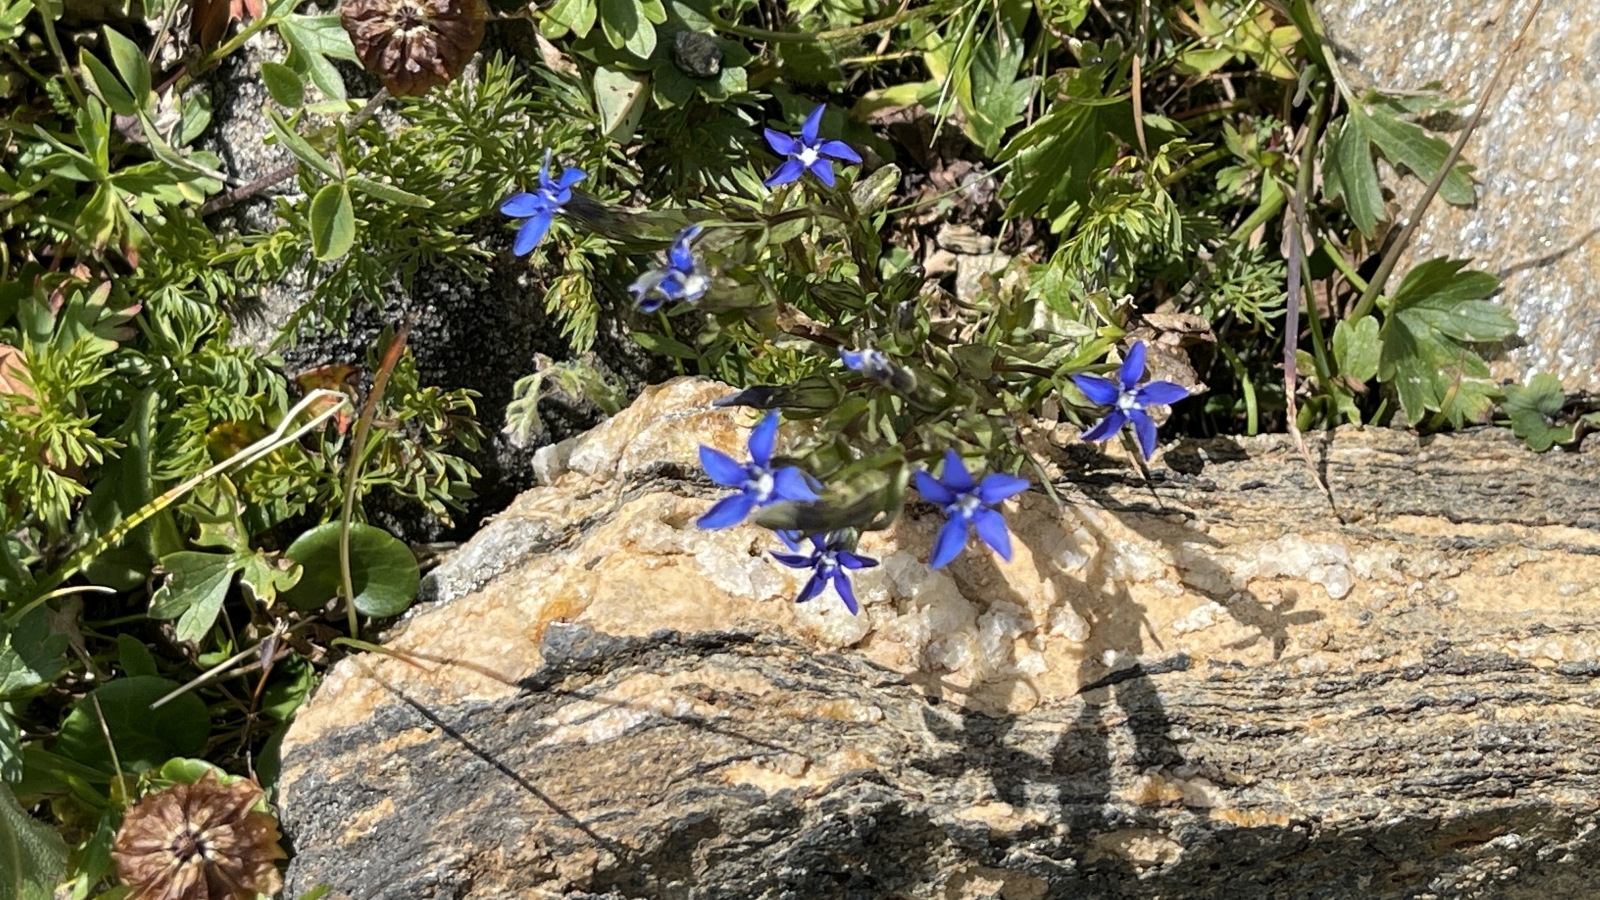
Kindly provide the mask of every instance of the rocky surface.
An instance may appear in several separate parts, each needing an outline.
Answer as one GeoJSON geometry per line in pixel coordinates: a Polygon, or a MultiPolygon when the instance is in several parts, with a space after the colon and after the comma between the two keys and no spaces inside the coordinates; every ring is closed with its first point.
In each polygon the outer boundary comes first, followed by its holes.
{"type": "Polygon", "coordinates": [[[1420,440],[1404,432],[1347,430],[1313,447],[1338,504],[1335,516],[1285,439],[1180,442],[1157,458],[1153,483],[1081,444],[1054,451],[1062,507],[1035,490],[1007,505],[1017,550],[1010,564],[972,550],[941,573],[923,566],[940,514],[919,505],[861,547],[883,564],[857,575],[863,614],[852,618],[832,594],[795,606],[800,577],[767,558],[772,536],[751,526],[701,533],[692,522],[718,494],[693,462],[700,441],[740,453],[750,413],[708,406],[726,387],[685,379],[647,390],[633,407],[542,461],[551,483],[528,492],[428,579],[431,598],[389,640],[407,659],[365,654],[338,664],[283,742],[282,812],[297,855],[287,876],[293,894],[327,882],[338,897],[871,898],[1358,898],[1583,896],[1600,853],[1600,503],[1600,454],[1531,455],[1498,430],[1420,440]]]}
{"type": "MultiPolygon", "coordinates": [[[[1559,374],[1570,389],[1600,390],[1600,286],[1592,274],[1600,269],[1600,84],[1600,6],[1586,0],[1548,0],[1465,154],[1480,185],[1478,206],[1463,210],[1436,200],[1419,229],[1408,259],[1415,261],[1441,255],[1475,258],[1477,266],[1505,278],[1503,299],[1517,319],[1527,346],[1512,353],[1496,374],[1517,377],[1540,370],[1559,374]]],[[[1355,85],[1414,90],[1438,81],[1448,96],[1474,101],[1518,32],[1532,0],[1497,5],[1457,0],[1321,0],[1317,4],[1338,55],[1355,85]]],[[[1413,179],[1396,185],[1407,211],[1420,190],[1413,179]]]]}

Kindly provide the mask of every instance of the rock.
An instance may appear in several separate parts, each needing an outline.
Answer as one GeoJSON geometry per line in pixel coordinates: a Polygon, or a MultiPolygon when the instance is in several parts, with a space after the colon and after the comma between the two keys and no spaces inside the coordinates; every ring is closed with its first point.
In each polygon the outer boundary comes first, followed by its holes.
{"type": "MultiPolygon", "coordinates": [[[[1569,389],[1600,390],[1600,283],[1593,276],[1600,268],[1600,124],[1600,4],[1555,1],[1545,6],[1464,153],[1480,183],[1477,208],[1465,209],[1434,201],[1398,271],[1434,256],[1467,257],[1506,280],[1502,298],[1516,318],[1527,344],[1497,366],[1495,375],[1521,378],[1539,370],[1558,374],[1569,389]]],[[[1317,4],[1339,59],[1358,90],[1367,85],[1396,89],[1420,89],[1437,80],[1448,96],[1474,102],[1514,38],[1530,4],[1496,6],[1458,0],[1325,0],[1317,4]]],[[[1414,178],[1398,184],[1402,210],[1409,210],[1422,189],[1414,178]]]]}
{"type": "Polygon", "coordinates": [[[962,225],[947,222],[940,225],[935,240],[939,247],[955,253],[975,255],[992,253],[996,244],[994,238],[982,234],[969,225],[962,225]]]}
{"type": "Polygon", "coordinates": [[[284,738],[280,806],[297,854],[286,875],[291,896],[327,882],[337,897],[840,898],[851,897],[1368,898],[1586,896],[1600,855],[1600,751],[1595,747],[1600,657],[1600,452],[1534,456],[1499,429],[1420,439],[1399,431],[1346,429],[1312,447],[1335,494],[1340,521],[1284,437],[1179,442],[1155,460],[1153,481],[1081,444],[1056,453],[1062,507],[1035,490],[1008,504],[1016,556],[1009,564],[974,548],[939,573],[923,565],[942,515],[914,503],[891,529],[865,536],[861,550],[883,564],[856,574],[862,614],[852,618],[832,593],[796,606],[801,576],[766,557],[774,538],[754,526],[701,532],[692,523],[719,494],[695,464],[699,442],[741,454],[751,412],[709,406],[727,387],[685,378],[646,390],[633,406],[575,442],[556,481],[529,491],[427,579],[435,602],[410,614],[388,644],[410,659],[357,655],[337,663],[284,738]]]}

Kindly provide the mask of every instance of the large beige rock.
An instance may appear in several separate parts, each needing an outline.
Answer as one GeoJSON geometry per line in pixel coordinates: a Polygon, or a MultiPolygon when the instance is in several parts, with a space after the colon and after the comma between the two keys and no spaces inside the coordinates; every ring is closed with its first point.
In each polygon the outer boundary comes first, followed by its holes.
{"type": "Polygon", "coordinates": [[[1259,897],[1568,896],[1600,858],[1600,694],[1600,461],[1594,452],[1536,457],[1498,430],[1425,440],[1390,430],[1344,431],[1319,449],[1342,522],[1282,438],[1169,446],[1153,482],[1079,444],[1056,454],[1063,506],[1035,490],[1006,506],[1017,552],[1009,564],[974,548],[942,572],[923,565],[941,514],[914,504],[892,529],[864,537],[862,551],[883,561],[855,578],[863,613],[851,617],[832,593],[796,606],[802,576],[771,561],[772,535],[754,527],[702,532],[692,522],[721,494],[700,476],[694,450],[701,441],[741,455],[750,412],[709,407],[727,388],[684,379],[648,391],[632,407],[545,462],[553,483],[529,492],[430,578],[433,603],[408,618],[389,644],[412,659],[365,655],[339,662],[283,742],[283,817],[296,848],[290,890],[325,882],[353,897],[1259,897]]]}
{"type": "MultiPolygon", "coordinates": [[[[1517,320],[1527,344],[1497,368],[1497,375],[1520,377],[1539,370],[1558,374],[1569,388],[1600,391],[1600,235],[1600,5],[1587,0],[1548,0],[1465,153],[1481,185],[1477,207],[1462,210],[1435,199],[1419,229],[1403,267],[1434,256],[1471,257],[1477,266],[1505,278],[1503,300],[1517,320]]],[[[1415,91],[1437,81],[1448,95],[1474,102],[1509,47],[1532,2],[1486,3],[1469,0],[1317,0],[1331,41],[1354,84],[1415,91]]],[[[1414,178],[1399,184],[1403,210],[1409,211],[1421,189],[1414,178]]]]}

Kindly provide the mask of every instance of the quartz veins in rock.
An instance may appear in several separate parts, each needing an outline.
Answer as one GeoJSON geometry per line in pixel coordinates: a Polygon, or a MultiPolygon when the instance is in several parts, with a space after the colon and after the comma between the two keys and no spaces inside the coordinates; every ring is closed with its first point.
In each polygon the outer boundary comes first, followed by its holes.
{"type": "Polygon", "coordinates": [[[432,87],[448,83],[459,75],[482,41],[485,27],[485,10],[480,0],[347,0],[341,7],[341,20],[363,65],[381,79],[393,96],[418,96],[432,87]]]}

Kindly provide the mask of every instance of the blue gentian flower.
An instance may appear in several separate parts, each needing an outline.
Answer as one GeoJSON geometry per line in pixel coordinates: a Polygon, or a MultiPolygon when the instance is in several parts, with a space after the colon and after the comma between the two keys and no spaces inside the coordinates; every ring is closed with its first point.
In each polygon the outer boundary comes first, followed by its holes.
{"type": "Polygon", "coordinates": [[[1003,473],[991,473],[976,484],[953,448],[945,452],[943,475],[937,479],[927,471],[919,470],[914,476],[917,489],[925,499],[942,507],[948,519],[936,537],[930,564],[933,569],[942,568],[958,556],[966,545],[971,529],[1004,560],[1011,560],[1011,544],[1003,516],[991,507],[1027,489],[1029,481],[1003,473]]]}
{"type": "Polygon", "coordinates": [[[770,188],[796,181],[808,170],[826,186],[832,188],[835,184],[832,160],[859,165],[863,160],[849,145],[837,140],[819,140],[819,130],[825,106],[820,104],[804,121],[799,139],[768,128],[764,130],[765,138],[775,152],[787,158],[764,183],[770,188]]]}
{"type": "Polygon", "coordinates": [[[666,265],[643,274],[627,288],[634,294],[639,310],[652,314],[668,301],[696,301],[704,295],[710,284],[710,279],[692,252],[690,244],[703,230],[698,223],[681,230],[668,250],[666,265]]]}
{"type": "Polygon", "coordinates": [[[571,188],[587,176],[578,168],[565,168],[558,180],[550,177],[551,152],[547,150],[539,176],[539,186],[536,191],[519,193],[503,202],[499,210],[504,214],[516,218],[527,218],[518,230],[513,249],[515,256],[524,256],[541,242],[548,232],[555,217],[571,199],[571,188]]]}
{"type": "Polygon", "coordinates": [[[752,431],[747,444],[752,460],[748,463],[741,463],[719,451],[704,445],[699,446],[699,459],[711,479],[717,484],[738,489],[739,493],[718,502],[695,523],[705,529],[725,528],[740,523],[756,508],[781,501],[811,502],[818,499],[801,470],[792,466],[774,470],[770,466],[779,422],[778,413],[772,410],[752,431]]]}
{"type": "MultiPolygon", "coordinates": [[[[831,581],[844,604],[853,616],[859,613],[859,606],[847,574],[849,570],[874,567],[878,564],[876,560],[859,555],[846,548],[843,536],[835,535],[825,538],[819,534],[810,537],[812,548],[809,554],[772,552],[773,557],[783,565],[793,568],[808,568],[813,570],[813,574],[795,600],[801,604],[818,596],[831,581]]],[[[797,542],[787,536],[779,534],[792,549],[799,550],[797,542]]]]}
{"type": "Polygon", "coordinates": [[[1181,385],[1165,381],[1154,381],[1138,385],[1145,372],[1146,349],[1142,340],[1131,347],[1118,371],[1116,381],[1093,375],[1073,375],[1072,380],[1093,403],[1113,407],[1107,415],[1081,436],[1083,440],[1094,442],[1110,438],[1131,421],[1145,459],[1149,459],[1154,453],[1158,428],[1145,410],[1150,405],[1170,405],[1189,396],[1189,391],[1181,385]]]}
{"type": "Polygon", "coordinates": [[[859,351],[841,350],[839,354],[842,361],[847,368],[859,372],[877,382],[887,385],[894,375],[894,367],[887,355],[875,349],[868,348],[859,351]]]}

